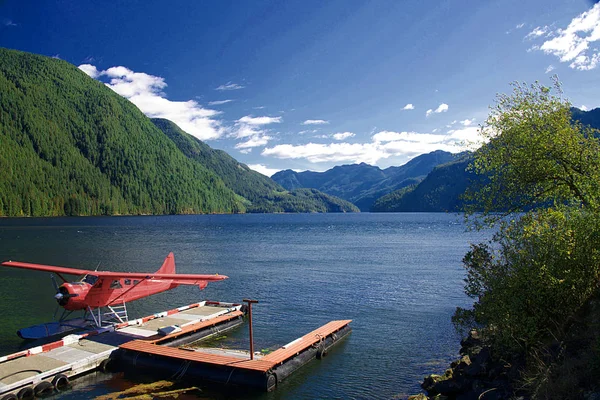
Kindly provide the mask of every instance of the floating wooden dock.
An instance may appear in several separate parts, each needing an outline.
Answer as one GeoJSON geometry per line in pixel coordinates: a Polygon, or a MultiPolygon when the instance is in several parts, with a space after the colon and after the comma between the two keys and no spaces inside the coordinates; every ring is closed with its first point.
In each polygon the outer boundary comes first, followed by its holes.
{"type": "Polygon", "coordinates": [[[66,384],[74,377],[98,368],[105,367],[111,356],[124,343],[140,339],[169,341],[170,335],[163,336],[158,333],[158,329],[171,326],[177,326],[177,330],[181,329],[177,337],[181,338],[185,335],[190,339],[209,336],[242,324],[241,304],[211,302],[201,302],[89,332],[69,335],[58,341],[35,347],[0,358],[0,400],[12,400],[48,394],[66,384]]]}
{"type": "Polygon", "coordinates": [[[266,391],[272,391],[282,381],[298,368],[315,358],[322,358],[333,345],[350,333],[349,319],[330,322],[317,329],[265,356],[256,353],[255,359],[249,359],[249,354],[222,349],[209,348],[192,350],[164,346],[185,332],[155,340],[134,340],[119,346],[120,350],[115,356],[125,365],[135,365],[136,370],[146,370],[171,376],[175,373],[178,379],[198,379],[215,383],[247,386],[266,391]]]}
{"type": "Polygon", "coordinates": [[[199,380],[203,383],[214,383],[250,387],[269,392],[293,372],[314,358],[322,358],[330,348],[350,333],[349,320],[332,321],[267,355],[256,354],[251,360],[249,352],[212,348],[187,349],[181,346],[233,328],[242,324],[244,315],[241,304],[214,302],[201,302],[161,313],[80,334],[69,335],[60,340],[9,355],[0,358],[0,400],[13,400],[46,395],[60,389],[74,377],[99,368],[105,370],[109,362],[120,368],[173,377],[177,379],[199,380]]]}

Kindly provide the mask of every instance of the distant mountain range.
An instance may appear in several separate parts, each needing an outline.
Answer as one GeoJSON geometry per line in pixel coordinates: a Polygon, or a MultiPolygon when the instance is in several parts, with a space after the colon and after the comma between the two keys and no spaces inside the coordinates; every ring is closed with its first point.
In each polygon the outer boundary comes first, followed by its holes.
{"type": "Polygon", "coordinates": [[[250,212],[342,212],[359,211],[354,205],[315,190],[303,189],[288,191],[268,178],[252,171],[223,152],[215,150],[184,132],[170,121],[149,119],[127,100],[65,61],[7,49],[0,49],[0,173],[0,216],[43,216],[141,214],[233,213],[250,212]]]}
{"type": "Polygon", "coordinates": [[[186,157],[199,163],[213,172],[222,179],[226,186],[239,196],[247,212],[261,213],[270,212],[358,212],[359,210],[352,204],[339,198],[312,189],[302,188],[287,190],[271,179],[251,169],[247,166],[239,162],[222,150],[216,150],[180,129],[176,124],[169,120],[156,118],[151,121],[174,142],[179,149],[186,157]]]}
{"type": "Polygon", "coordinates": [[[383,169],[363,163],[350,165],[337,166],[324,172],[314,172],[310,171],[300,172],[289,170],[280,171],[272,176],[273,180],[288,190],[299,188],[313,188],[349,201],[353,203],[363,211],[369,211],[376,200],[393,191],[417,184],[421,181],[437,166],[457,159],[463,156],[443,151],[434,151],[434,152],[418,156],[401,166],[383,169]]]}
{"type": "Polygon", "coordinates": [[[460,211],[463,203],[460,197],[472,181],[480,178],[466,169],[473,159],[473,153],[463,153],[459,158],[449,163],[437,166],[427,177],[417,184],[388,194],[378,199],[370,211],[377,212],[437,212],[460,211]]]}
{"type": "MultiPolygon", "coordinates": [[[[461,196],[471,183],[480,183],[484,178],[466,170],[473,158],[473,154],[468,152],[453,155],[442,150],[419,156],[400,167],[391,167],[384,170],[365,164],[359,164],[339,166],[321,173],[308,171],[299,173],[289,170],[278,172],[272,178],[286,188],[312,187],[352,202],[363,211],[382,212],[448,212],[461,211],[464,203],[461,196]]],[[[572,108],[573,119],[600,130],[600,107],[589,111],[572,108]]]]}
{"type": "Polygon", "coordinates": [[[600,129],[600,108],[596,108],[588,111],[581,110],[577,108],[571,108],[572,116],[573,114],[573,119],[579,121],[584,125],[590,126],[597,129],[600,129]]]}

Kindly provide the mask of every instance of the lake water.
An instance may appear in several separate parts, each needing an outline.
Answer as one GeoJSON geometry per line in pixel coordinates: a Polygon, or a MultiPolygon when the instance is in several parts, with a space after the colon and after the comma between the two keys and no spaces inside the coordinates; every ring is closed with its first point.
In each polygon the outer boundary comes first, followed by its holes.
{"type": "MultiPolygon", "coordinates": [[[[239,302],[244,298],[255,298],[261,302],[253,307],[255,349],[277,348],[333,319],[352,319],[353,332],[322,361],[314,361],[291,376],[275,392],[268,394],[245,394],[249,399],[342,398],[400,398],[420,391],[419,385],[425,374],[444,371],[450,361],[457,357],[459,339],[449,319],[457,306],[466,306],[471,302],[463,293],[464,270],[460,261],[471,243],[486,240],[490,232],[466,232],[461,216],[453,214],[421,213],[363,214],[202,215],[193,216],[0,219],[0,260],[14,260],[91,269],[126,271],[155,271],[169,252],[174,251],[178,273],[218,273],[228,275],[231,279],[211,284],[203,291],[187,286],[128,304],[130,317],[142,316],[206,299],[239,302]]],[[[23,344],[14,332],[19,328],[51,320],[55,309],[54,293],[48,273],[2,268],[0,272],[0,356],[18,350],[23,344]]],[[[133,384],[119,375],[93,374],[60,398],[88,398],[122,389],[133,384]]],[[[247,347],[247,329],[246,325],[227,335],[225,345],[247,347]]],[[[208,391],[201,398],[231,398],[230,394],[208,391]]]]}

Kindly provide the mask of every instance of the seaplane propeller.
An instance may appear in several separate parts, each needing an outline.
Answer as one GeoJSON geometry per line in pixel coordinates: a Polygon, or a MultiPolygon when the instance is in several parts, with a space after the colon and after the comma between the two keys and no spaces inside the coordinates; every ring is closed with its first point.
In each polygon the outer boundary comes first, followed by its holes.
{"type": "Polygon", "coordinates": [[[54,275],[51,274],[51,279],[56,293],[54,297],[58,304],[58,306],[62,306],[66,305],[70,297],[78,297],[78,294],[70,294],[68,290],[68,289],[63,286],[58,286],[57,282],[56,281],[54,275]]]}

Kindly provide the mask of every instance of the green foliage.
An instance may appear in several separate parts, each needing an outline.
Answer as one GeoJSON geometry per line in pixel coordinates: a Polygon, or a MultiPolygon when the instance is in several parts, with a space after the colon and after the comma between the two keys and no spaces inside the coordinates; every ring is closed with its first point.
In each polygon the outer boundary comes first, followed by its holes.
{"type": "Polygon", "coordinates": [[[572,120],[569,102],[561,98],[560,84],[554,79],[554,88],[548,88],[537,83],[530,85],[514,84],[512,95],[500,95],[482,130],[489,143],[475,153],[472,170],[485,178],[469,190],[468,197],[472,202],[471,213],[481,209],[483,218],[475,215],[475,222],[498,223],[499,228],[490,244],[475,244],[463,260],[467,273],[465,293],[476,300],[471,310],[458,309],[453,319],[462,328],[475,325],[496,344],[501,355],[517,351],[533,360],[545,344],[564,336],[570,318],[598,291],[600,279],[600,144],[592,129],[572,120]]]}
{"type": "Polygon", "coordinates": [[[30,216],[203,213],[241,212],[245,209],[233,192],[226,187],[220,178],[200,165],[189,160],[132,104],[102,84],[90,78],[74,66],[63,61],[0,48],[0,216],[30,216]]]}
{"type": "Polygon", "coordinates": [[[492,247],[485,244],[474,245],[463,261],[467,270],[465,293],[476,300],[472,310],[459,310],[454,320],[463,324],[473,322],[505,349],[530,349],[552,338],[561,336],[568,317],[574,314],[598,288],[600,281],[600,214],[579,208],[540,209],[526,214],[519,219],[508,222],[501,227],[494,240],[496,246],[492,247]]]}
{"type": "Polygon", "coordinates": [[[215,173],[224,181],[225,185],[236,193],[248,212],[262,213],[283,212],[359,212],[357,208],[349,202],[327,195],[316,190],[301,189],[288,191],[271,179],[251,169],[220,150],[215,150],[196,138],[186,133],[171,121],[164,119],[152,119],[153,123],[171,139],[186,157],[199,163],[215,173]]]}
{"type": "Polygon", "coordinates": [[[570,104],[562,96],[559,82],[555,79],[553,89],[537,83],[530,85],[514,83],[512,95],[500,94],[481,131],[483,138],[490,142],[476,152],[472,168],[477,174],[489,176],[489,180],[468,190],[466,198],[472,201],[467,210],[471,213],[481,211],[486,215],[495,212],[517,212],[540,206],[563,204],[578,204],[598,211],[600,187],[600,142],[595,135],[596,131],[572,119],[570,104]]]}

